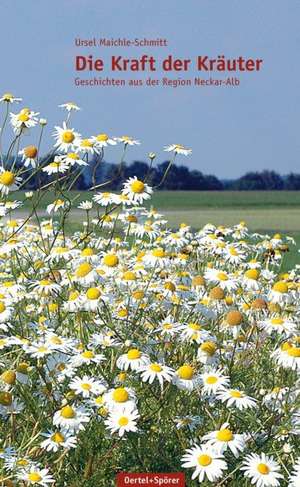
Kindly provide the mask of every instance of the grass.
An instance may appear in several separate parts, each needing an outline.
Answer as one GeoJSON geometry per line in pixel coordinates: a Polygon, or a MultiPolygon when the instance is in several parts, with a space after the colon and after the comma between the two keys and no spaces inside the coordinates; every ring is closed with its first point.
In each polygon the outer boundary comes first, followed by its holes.
{"type": "MultiPolygon", "coordinates": [[[[300,191],[217,191],[158,191],[153,194],[150,204],[163,213],[168,219],[170,226],[175,227],[182,222],[189,224],[195,229],[199,229],[207,223],[230,226],[245,221],[250,230],[262,233],[284,233],[294,237],[297,242],[297,248],[300,248],[300,191]]],[[[300,263],[300,255],[295,247],[291,247],[290,252],[285,255],[283,267],[288,269],[295,265],[300,263]]],[[[70,216],[68,224],[70,232],[79,229],[81,225],[81,212],[73,212],[70,216]]],[[[80,202],[91,198],[91,193],[87,192],[71,191],[68,195],[70,199],[76,198],[76,207],[80,202]]],[[[47,192],[43,197],[42,209],[54,199],[53,194],[47,192]]],[[[24,200],[24,192],[17,192],[13,195],[15,199],[24,200]]],[[[23,210],[28,211],[31,205],[30,201],[25,200],[23,210]]]]}

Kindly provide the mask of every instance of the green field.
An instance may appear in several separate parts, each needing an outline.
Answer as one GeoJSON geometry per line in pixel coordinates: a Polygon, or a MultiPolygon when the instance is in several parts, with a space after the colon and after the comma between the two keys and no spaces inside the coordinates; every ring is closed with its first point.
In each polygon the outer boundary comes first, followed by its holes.
{"type": "MultiPolygon", "coordinates": [[[[250,230],[265,233],[274,233],[281,232],[293,236],[300,248],[300,192],[294,191],[224,191],[205,191],[201,192],[195,191],[156,191],[148,205],[156,208],[167,217],[171,226],[175,227],[183,221],[197,230],[207,223],[218,225],[233,225],[245,221],[250,230]]],[[[296,264],[300,264],[300,255],[294,247],[285,257],[284,267],[289,268],[296,264]]],[[[76,199],[76,205],[92,196],[89,192],[71,191],[68,196],[76,199]]],[[[76,228],[80,223],[82,212],[74,211],[70,216],[69,226],[76,228]]],[[[43,208],[54,199],[52,193],[46,193],[43,199],[43,208]]],[[[19,192],[13,196],[17,199],[23,200],[23,193],[19,192]]],[[[24,210],[28,210],[31,202],[25,201],[24,210]]]]}

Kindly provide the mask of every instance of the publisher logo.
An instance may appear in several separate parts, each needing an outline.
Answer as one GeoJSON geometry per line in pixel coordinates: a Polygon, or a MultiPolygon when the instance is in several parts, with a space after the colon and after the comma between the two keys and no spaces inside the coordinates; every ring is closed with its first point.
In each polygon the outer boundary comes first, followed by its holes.
{"type": "Polygon", "coordinates": [[[130,487],[134,486],[153,487],[185,487],[185,478],[184,473],[118,473],[117,476],[117,487],[130,487]]]}

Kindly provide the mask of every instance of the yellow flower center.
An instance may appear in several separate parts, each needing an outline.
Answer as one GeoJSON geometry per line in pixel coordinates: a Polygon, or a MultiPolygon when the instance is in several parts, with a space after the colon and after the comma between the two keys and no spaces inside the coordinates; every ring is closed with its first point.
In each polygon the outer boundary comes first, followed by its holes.
{"type": "Polygon", "coordinates": [[[91,385],[88,383],[83,383],[82,382],[81,387],[83,390],[90,391],[91,389],[91,385]]]}
{"type": "Polygon", "coordinates": [[[228,442],[232,440],[233,438],[233,434],[229,429],[225,428],[218,431],[217,435],[217,439],[220,441],[224,442],[228,442]]]}
{"type": "Polygon", "coordinates": [[[71,291],[69,294],[68,300],[70,301],[74,301],[78,298],[79,294],[79,292],[75,290],[76,291],[71,291]]]}
{"type": "Polygon", "coordinates": [[[51,281],[46,279],[42,280],[40,282],[41,287],[42,286],[49,286],[51,283],[51,281]]]}
{"type": "Polygon", "coordinates": [[[287,354],[292,357],[297,358],[299,358],[300,356],[300,348],[298,348],[291,346],[293,347],[288,348],[287,350],[287,354]]]}
{"type": "Polygon", "coordinates": [[[281,318],[275,318],[271,319],[271,324],[274,325],[282,325],[284,322],[285,321],[281,318]]]}
{"type": "Polygon", "coordinates": [[[112,396],[114,401],[120,403],[126,402],[129,398],[129,395],[125,388],[120,387],[115,389],[112,396]]]}
{"type": "Polygon", "coordinates": [[[81,256],[90,256],[94,255],[94,252],[92,248],[88,248],[88,247],[84,249],[83,249],[81,253],[81,256]]]}
{"type": "Polygon", "coordinates": [[[165,257],[165,251],[161,248],[157,248],[152,251],[152,254],[154,257],[161,258],[165,257]]]}
{"type": "Polygon", "coordinates": [[[119,418],[118,423],[120,427],[124,427],[124,426],[128,425],[129,421],[127,417],[123,416],[119,418]]]}
{"type": "Polygon", "coordinates": [[[87,298],[91,300],[94,300],[98,299],[101,295],[101,293],[99,289],[97,288],[89,288],[86,293],[87,298]]]}
{"type": "Polygon", "coordinates": [[[243,397],[243,393],[237,390],[231,390],[230,393],[231,397],[236,398],[241,398],[243,397]]]}
{"type": "Polygon", "coordinates": [[[197,323],[189,323],[188,326],[190,329],[197,331],[201,330],[201,325],[197,323]]]}
{"type": "Polygon", "coordinates": [[[86,276],[92,271],[92,266],[87,262],[83,262],[85,263],[80,264],[76,271],[76,275],[77,277],[82,278],[86,276]]]}
{"type": "Polygon", "coordinates": [[[139,180],[135,180],[135,181],[131,183],[130,187],[132,192],[135,193],[139,194],[143,192],[145,187],[144,183],[143,182],[139,180]]]}
{"type": "Polygon", "coordinates": [[[68,153],[67,156],[68,158],[74,160],[78,160],[79,158],[78,154],[71,152],[72,153],[68,153]]]}
{"type": "Polygon", "coordinates": [[[123,279],[127,281],[131,281],[136,280],[136,276],[134,272],[130,271],[126,271],[123,275],[123,279]]]}
{"type": "Polygon", "coordinates": [[[106,256],[105,254],[103,261],[106,266],[111,267],[115,267],[119,262],[118,256],[114,254],[107,254],[106,256]]]}
{"type": "Polygon", "coordinates": [[[14,98],[12,93],[4,93],[3,97],[2,97],[4,101],[9,102],[11,102],[13,98],[14,98]]]}
{"type": "Polygon", "coordinates": [[[215,376],[208,376],[206,379],[206,383],[209,384],[215,384],[218,380],[219,379],[215,376]]]}
{"type": "Polygon", "coordinates": [[[88,139],[83,139],[81,142],[81,146],[84,147],[90,148],[93,147],[93,142],[88,139]]]}
{"type": "Polygon", "coordinates": [[[135,360],[140,358],[141,356],[141,352],[137,349],[130,349],[127,354],[127,358],[130,360],[135,360]]]}
{"type": "Polygon", "coordinates": [[[154,363],[150,365],[150,369],[154,372],[160,372],[162,371],[162,367],[158,364],[156,363],[154,363]]]}
{"type": "Polygon", "coordinates": [[[261,463],[257,465],[257,469],[259,473],[263,475],[267,475],[270,471],[270,469],[266,464],[262,463],[261,463]]]}
{"type": "Polygon", "coordinates": [[[15,181],[15,175],[10,171],[5,171],[1,173],[0,178],[0,184],[1,184],[8,187],[12,185],[15,181]]]}
{"type": "Polygon", "coordinates": [[[10,392],[0,391],[0,404],[4,406],[10,406],[12,403],[12,394],[10,392]]]}
{"type": "Polygon", "coordinates": [[[100,134],[96,137],[97,141],[102,142],[106,142],[109,138],[107,134],[102,133],[100,134]]]}
{"type": "Polygon", "coordinates": [[[237,326],[241,324],[243,320],[243,316],[242,315],[239,311],[235,310],[233,310],[228,313],[226,317],[226,321],[229,326],[237,326]]]}
{"type": "Polygon", "coordinates": [[[273,285],[273,291],[278,292],[284,294],[288,292],[288,287],[287,283],[283,282],[284,281],[279,281],[273,285]]]}
{"type": "Polygon", "coordinates": [[[51,436],[51,440],[55,442],[56,443],[60,444],[60,443],[64,442],[65,439],[62,433],[58,432],[55,433],[51,436]]]}
{"type": "Polygon", "coordinates": [[[208,455],[204,454],[203,454],[198,457],[198,461],[199,465],[204,467],[209,466],[212,462],[212,457],[208,455]]]}
{"type": "Polygon", "coordinates": [[[182,379],[185,380],[190,380],[193,378],[194,374],[194,368],[189,365],[182,365],[177,371],[178,376],[182,379]]]}
{"type": "Polygon", "coordinates": [[[72,143],[74,141],[75,137],[74,133],[72,131],[68,130],[62,132],[61,138],[64,143],[72,143]]]}
{"type": "Polygon", "coordinates": [[[205,352],[206,353],[211,356],[216,352],[217,348],[216,344],[214,342],[208,341],[203,343],[202,343],[200,347],[201,351],[205,352]]]}
{"type": "Polygon", "coordinates": [[[228,279],[228,277],[226,273],[222,272],[218,272],[217,277],[220,281],[227,281],[228,279]]]}
{"type": "Polygon", "coordinates": [[[28,479],[30,482],[37,483],[41,481],[42,479],[41,475],[39,473],[35,472],[30,472],[28,475],[28,479]]]}
{"type": "Polygon", "coordinates": [[[93,351],[88,350],[84,352],[80,355],[84,358],[89,359],[95,358],[93,357],[95,356],[93,351]]]}
{"type": "Polygon", "coordinates": [[[37,156],[38,150],[34,145],[31,145],[24,148],[24,155],[28,158],[33,159],[37,156]]]}
{"type": "Polygon", "coordinates": [[[61,409],[60,414],[63,418],[67,419],[71,419],[75,417],[76,416],[76,412],[74,410],[71,406],[67,405],[68,406],[65,406],[61,409]]]}
{"type": "Polygon", "coordinates": [[[29,116],[28,113],[20,113],[18,116],[18,120],[22,122],[27,122],[29,120],[29,116]]]}
{"type": "Polygon", "coordinates": [[[6,309],[6,307],[3,301],[0,301],[0,313],[3,313],[6,309]]]}
{"type": "Polygon", "coordinates": [[[250,269],[245,272],[245,277],[249,279],[256,280],[259,278],[259,271],[256,269],[250,269]]]}

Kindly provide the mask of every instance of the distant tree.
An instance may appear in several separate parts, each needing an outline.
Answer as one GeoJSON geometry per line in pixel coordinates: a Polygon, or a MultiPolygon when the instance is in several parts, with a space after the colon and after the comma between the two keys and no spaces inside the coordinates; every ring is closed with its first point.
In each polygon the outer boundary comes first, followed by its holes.
{"type": "Polygon", "coordinates": [[[286,178],[284,182],[284,189],[287,190],[300,190],[300,174],[298,174],[290,173],[286,178]]]}
{"type": "Polygon", "coordinates": [[[266,170],[261,173],[262,178],[265,183],[265,189],[268,190],[279,190],[283,189],[284,183],[282,177],[274,171],[270,171],[266,170]]]}

